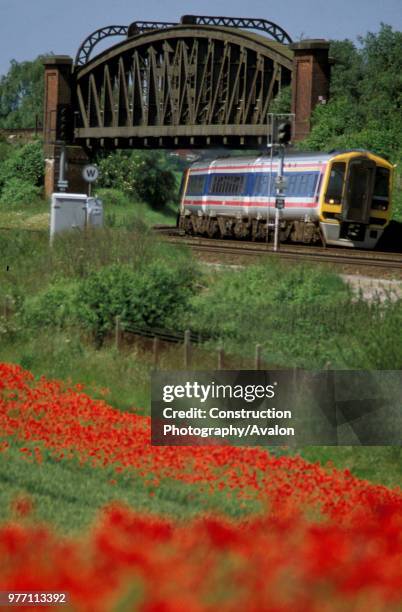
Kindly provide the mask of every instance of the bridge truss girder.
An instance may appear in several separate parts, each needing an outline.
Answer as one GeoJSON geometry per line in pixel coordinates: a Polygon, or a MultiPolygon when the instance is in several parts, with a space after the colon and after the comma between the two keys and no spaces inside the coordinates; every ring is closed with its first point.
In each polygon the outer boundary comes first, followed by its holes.
{"type": "Polygon", "coordinates": [[[285,46],[248,32],[210,26],[179,25],[165,30],[141,33],[105,51],[82,67],[76,67],[73,79],[75,121],[74,142],[88,147],[103,148],[160,146],[169,148],[217,146],[259,146],[266,142],[268,133],[267,116],[271,103],[283,85],[290,85],[292,74],[292,52],[285,46]]]}

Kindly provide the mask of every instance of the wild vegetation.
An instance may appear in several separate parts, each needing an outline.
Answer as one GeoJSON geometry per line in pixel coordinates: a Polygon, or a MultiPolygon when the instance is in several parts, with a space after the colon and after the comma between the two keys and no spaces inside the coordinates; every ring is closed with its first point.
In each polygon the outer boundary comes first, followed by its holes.
{"type": "Polygon", "coordinates": [[[331,78],[330,100],[327,104],[317,106],[313,115],[313,127],[309,136],[302,144],[302,148],[318,150],[358,148],[367,149],[387,158],[398,166],[395,182],[393,212],[394,219],[402,221],[402,178],[400,166],[402,159],[402,32],[395,30],[389,25],[382,24],[378,33],[369,33],[359,38],[359,46],[348,40],[331,42],[330,53],[335,61],[331,78]]]}
{"type": "MultiPolygon", "coordinates": [[[[234,367],[253,354],[256,341],[262,345],[263,364],[282,367],[402,369],[401,301],[369,302],[352,293],[341,278],[326,268],[271,262],[242,269],[214,271],[197,263],[188,251],[157,242],[147,226],[174,219],[180,164],[163,154],[123,152],[98,159],[102,175],[99,193],[107,203],[105,229],[59,236],[50,250],[48,242],[48,203],[43,202],[43,155],[40,141],[21,147],[0,142],[0,579],[8,589],[30,588],[57,591],[67,585],[74,609],[210,610],[265,609],[347,610],[368,609],[378,612],[400,610],[402,586],[401,557],[401,448],[327,447],[257,449],[232,446],[156,447],[149,443],[150,374],[154,366],[148,348],[125,337],[119,351],[112,339],[117,315],[124,326],[163,327],[180,332],[187,328],[210,336],[204,352],[222,347],[234,367]]],[[[332,52],[339,61],[334,67],[331,102],[316,109],[312,133],[304,146],[311,148],[357,146],[371,148],[395,161],[400,157],[400,34],[385,25],[377,35],[368,34],[358,48],[349,41],[333,42],[332,52]]],[[[43,69],[39,60],[12,64],[9,74],[0,80],[0,127],[32,127],[41,104],[43,69]]],[[[183,363],[181,347],[164,348],[158,367],[179,370],[183,363]]],[[[287,112],[290,90],[275,101],[274,112],[287,112]]],[[[194,361],[193,369],[213,369],[208,361],[194,361]]]]}
{"type": "Polygon", "coordinates": [[[401,556],[402,491],[364,482],[345,470],[325,468],[291,455],[276,456],[258,448],[240,448],[233,445],[168,447],[150,446],[150,420],[134,413],[128,414],[112,408],[104,401],[94,401],[84,393],[81,385],[74,388],[43,378],[39,381],[18,367],[0,363],[0,483],[1,515],[7,503],[13,520],[0,524],[1,580],[10,591],[28,591],[27,585],[48,592],[68,591],[69,603],[75,610],[155,609],[212,611],[265,610],[276,608],[288,612],[302,608],[310,611],[370,609],[374,612],[400,611],[402,579],[401,556]],[[91,520],[90,529],[74,533],[79,526],[87,526],[91,520]],[[100,505],[104,506],[94,521],[93,515],[100,505]],[[15,482],[23,489],[16,494],[15,482]]]}

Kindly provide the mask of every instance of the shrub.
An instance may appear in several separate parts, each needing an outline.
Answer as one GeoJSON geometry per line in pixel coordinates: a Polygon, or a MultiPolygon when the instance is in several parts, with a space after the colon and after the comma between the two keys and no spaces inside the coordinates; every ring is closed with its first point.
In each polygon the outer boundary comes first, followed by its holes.
{"type": "Polygon", "coordinates": [[[133,197],[137,197],[134,175],[134,170],[131,158],[125,151],[118,151],[99,160],[98,166],[100,171],[99,184],[100,187],[116,190],[133,197]]]}
{"type": "Polygon", "coordinates": [[[119,151],[99,160],[100,176],[100,187],[116,189],[134,198],[140,199],[156,208],[162,207],[175,198],[177,189],[175,175],[162,154],[158,152],[128,153],[124,151],[119,151]]]}
{"type": "Polygon", "coordinates": [[[109,207],[109,206],[116,207],[128,205],[130,203],[128,198],[126,194],[122,190],[114,188],[108,188],[106,189],[101,189],[97,191],[97,195],[103,202],[104,206],[109,207]]]}
{"type": "Polygon", "coordinates": [[[137,192],[140,198],[155,208],[161,208],[176,197],[177,193],[177,189],[175,175],[170,169],[166,167],[163,159],[160,154],[148,152],[145,155],[135,154],[134,157],[136,168],[136,186],[137,192]]]}
{"type": "Polygon", "coordinates": [[[103,342],[105,335],[113,329],[116,315],[121,316],[123,325],[141,327],[163,327],[169,325],[187,305],[190,296],[193,292],[195,276],[192,268],[179,265],[175,267],[166,262],[155,261],[143,269],[136,271],[126,264],[114,264],[91,274],[80,283],[77,299],[77,318],[94,333],[99,345],[103,342]]]}
{"type": "Polygon", "coordinates": [[[12,177],[5,184],[1,192],[0,205],[7,206],[17,206],[21,205],[24,206],[29,205],[36,201],[41,195],[41,188],[36,186],[29,182],[18,178],[12,177]]]}
{"type": "Polygon", "coordinates": [[[76,286],[72,284],[68,285],[64,284],[55,284],[36,296],[26,299],[21,313],[22,319],[25,325],[31,328],[54,327],[61,328],[73,320],[76,310],[75,302],[76,298],[76,286]]]}
{"type": "Polygon", "coordinates": [[[43,185],[44,179],[44,160],[42,144],[39,140],[25,144],[26,145],[15,147],[12,152],[4,161],[0,166],[0,189],[4,188],[12,179],[16,179],[34,186],[39,186],[43,185]]]}

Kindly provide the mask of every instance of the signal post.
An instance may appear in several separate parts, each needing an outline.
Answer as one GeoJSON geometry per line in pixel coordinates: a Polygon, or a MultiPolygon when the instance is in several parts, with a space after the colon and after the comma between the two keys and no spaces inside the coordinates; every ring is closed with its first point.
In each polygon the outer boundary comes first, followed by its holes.
{"type": "Polygon", "coordinates": [[[279,241],[280,227],[280,212],[285,206],[286,179],[284,177],[284,159],[286,146],[290,143],[292,135],[292,122],[295,115],[289,114],[271,114],[270,121],[272,131],[271,136],[271,142],[267,145],[271,147],[271,161],[272,159],[272,153],[275,148],[278,150],[279,158],[279,164],[278,173],[275,182],[276,187],[275,208],[274,241],[274,251],[279,250],[280,240],[279,241]]]}

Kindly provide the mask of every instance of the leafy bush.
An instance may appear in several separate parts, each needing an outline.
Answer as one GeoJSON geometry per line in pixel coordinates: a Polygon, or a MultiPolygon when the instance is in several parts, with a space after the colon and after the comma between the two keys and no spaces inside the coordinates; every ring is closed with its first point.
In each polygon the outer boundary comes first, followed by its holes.
{"type": "Polygon", "coordinates": [[[124,151],[117,151],[99,160],[98,164],[100,172],[100,175],[98,183],[100,187],[112,189],[133,197],[137,197],[136,187],[134,175],[135,169],[129,154],[124,151]]]}
{"type": "Polygon", "coordinates": [[[105,207],[116,207],[128,205],[130,201],[126,194],[122,190],[114,188],[105,188],[97,191],[97,196],[102,200],[105,207]]]}
{"type": "Polygon", "coordinates": [[[60,283],[52,286],[35,296],[25,300],[22,311],[22,319],[25,325],[31,328],[54,327],[61,328],[73,320],[76,310],[76,286],[73,284],[69,285],[60,283]]]}
{"type": "Polygon", "coordinates": [[[13,151],[4,161],[0,166],[0,189],[5,186],[13,179],[17,179],[35,186],[42,186],[44,181],[44,160],[42,143],[38,140],[26,144],[22,146],[13,147],[13,151]]]}
{"type": "Polygon", "coordinates": [[[79,284],[77,299],[77,318],[93,332],[100,345],[106,334],[112,330],[115,323],[115,317],[120,316],[124,325],[140,327],[163,327],[170,324],[187,305],[189,299],[194,290],[194,272],[192,268],[179,265],[173,266],[166,262],[155,261],[142,270],[135,270],[127,264],[114,264],[91,274],[79,284]]]}
{"type": "Polygon", "coordinates": [[[0,135],[0,165],[6,159],[7,159],[12,152],[12,147],[6,140],[4,136],[0,135]]]}
{"type": "Polygon", "coordinates": [[[132,198],[140,199],[156,208],[161,208],[176,197],[176,180],[175,175],[164,155],[158,152],[133,152],[119,151],[99,160],[100,176],[100,187],[121,191],[132,198]]]}
{"type": "Polygon", "coordinates": [[[140,198],[155,208],[161,208],[176,197],[177,193],[176,179],[174,173],[167,167],[164,158],[157,152],[148,152],[144,154],[135,153],[133,157],[136,167],[136,186],[137,192],[140,198]]]}
{"type": "Polygon", "coordinates": [[[21,205],[24,206],[29,205],[36,201],[41,195],[41,188],[33,185],[25,180],[13,177],[9,179],[2,189],[0,199],[0,205],[5,206],[17,206],[21,205]]]}

